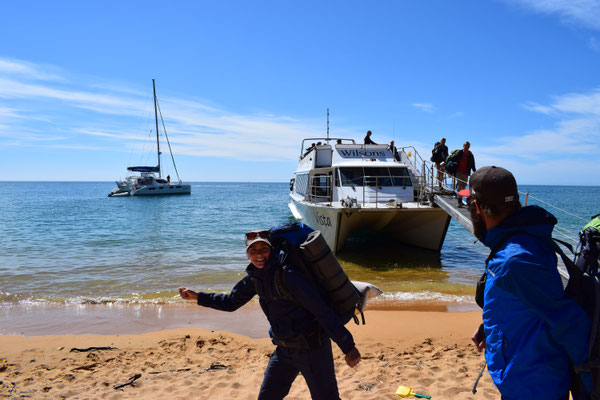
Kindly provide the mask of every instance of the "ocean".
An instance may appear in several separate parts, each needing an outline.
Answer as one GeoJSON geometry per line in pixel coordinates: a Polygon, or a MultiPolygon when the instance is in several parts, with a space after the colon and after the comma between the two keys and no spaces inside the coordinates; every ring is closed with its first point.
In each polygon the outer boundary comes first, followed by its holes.
{"type": "MultiPolygon", "coordinates": [[[[186,196],[108,198],[107,194],[115,187],[113,182],[0,182],[0,334],[44,334],[43,327],[51,326],[38,321],[51,310],[63,314],[78,313],[88,305],[96,305],[95,310],[122,307],[164,308],[183,304],[176,289],[182,286],[204,291],[227,292],[243,275],[247,262],[243,233],[294,220],[287,206],[288,183],[192,183],[192,195],[186,196]]],[[[409,307],[421,304],[436,304],[451,310],[475,309],[472,298],[476,281],[482,273],[488,250],[460,225],[452,220],[441,253],[388,243],[385,238],[352,237],[338,257],[350,279],[371,282],[385,292],[374,307],[409,307]]],[[[600,187],[548,186],[520,186],[519,191],[530,194],[527,204],[539,204],[550,210],[560,220],[556,238],[576,237],[578,231],[592,215],[599,213],[600,187]]],[[[70,333],[55,329],[50,333],[70,333]]]]}

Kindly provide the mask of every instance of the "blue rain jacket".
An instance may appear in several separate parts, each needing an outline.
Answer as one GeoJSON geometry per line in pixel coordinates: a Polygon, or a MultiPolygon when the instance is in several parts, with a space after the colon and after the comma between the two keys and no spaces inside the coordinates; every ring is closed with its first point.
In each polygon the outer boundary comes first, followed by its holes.
{"type": "Polygon", "coordinates": [[[303,335],[314,329],[316,322],[325,329],[326,333],[340,348],[346,354],[355,347],[352,335],[341,322],[331,307],[318,293],[304,277],[291,266],[284,271],[284,278],[286,287],[294,297],[296,302],[289,301],[277,298],[274,279],[274,270],[280,268],[284,253],[274,250],[264,268],[258,269],[251,264],[246,269],[247,275],[237,283],[229,294],[203,293],[198,294],[198,305],[225,311],[234,311],[248,302],[257,294],[256,287],[252,279],[257,281],[265,295],[259,297],[259,303],[271,326],[270,336],[279,341],[294,342],[298,339],[298,335],[303,335]]]}
{"type": "Polygon", "coordinates": [[[588,339],[590,321],[581,307],[572,299],[565,297],[561,280],[557,267],[557,258],[551,246],[551,234],[557,218],[538,206],[528,206],[521,209],[485,234],[481,241],[491,249],[510,231],[523,230],[542,239],[540,240],[528,234],[517,234],[509,238],[499,249],[488,265],[484,299],[483,320],[486,339],[486,350],[485,355],[490,375],[504,399],[558,399],[568,393],[570,385],[569,356],[576,365],[587,361],[588,339]]]}

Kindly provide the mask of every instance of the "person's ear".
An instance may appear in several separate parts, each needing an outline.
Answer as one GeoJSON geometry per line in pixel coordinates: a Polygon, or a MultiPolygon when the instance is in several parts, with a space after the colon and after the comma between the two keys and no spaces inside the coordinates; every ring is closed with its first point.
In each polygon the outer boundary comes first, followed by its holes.
{"type": "Polygon", "coordinates": [[[476,209],[478,215],[484,215],[484,213],[482,209],[478,203],[476,199],[471,200],[474,202],[476,209]]]}

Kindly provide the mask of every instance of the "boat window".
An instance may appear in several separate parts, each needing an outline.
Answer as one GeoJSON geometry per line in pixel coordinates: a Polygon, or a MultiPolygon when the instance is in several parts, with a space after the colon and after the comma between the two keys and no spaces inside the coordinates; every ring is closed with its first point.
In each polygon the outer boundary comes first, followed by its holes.
{"type": "Polygon", "coordinates": [[[363,186],[363,171],[362,167],[345,167],[340,169],[341,180],[342,186],[363,186]]]}
{"type": "Polygon", "coordinates": [[[329,174],[315,174],[312,178],[312,186],[311,193],[314,197],[329,198],[330,194],[330,181],[331,179],[329,174]]]}
{"type": "Polygon", "coordinates": [[[379,186],[392,187],[401,187],[412,186],[411,180],[407,168],[399,167],[394,167],[390,168],[386,167],[345,167],[340,168],[341,182],[342,186],[363,186],[363,184],[369,187],[379,186]]]}
{"type": "Polygon", "coordinates": [[[306,193],[307,186],[308,180],[308,174],[297,174],[295,184],[295,189],[296,193],[303,195],[306,193]]]}
{"type": "Polygon", "coordinates": [[[390,171],[394,187],[395,186],[413,186],[410,178],[409,173],[407,168],[397,167],[393,167],[395,168],[390,168],[390,171]]]}
{"type": "Polygon", "coordinates": [[[390,178],[390,174],[387,167],[365,167],[364,169],[366,186],[392,186],[392,182],[390,178]]]}

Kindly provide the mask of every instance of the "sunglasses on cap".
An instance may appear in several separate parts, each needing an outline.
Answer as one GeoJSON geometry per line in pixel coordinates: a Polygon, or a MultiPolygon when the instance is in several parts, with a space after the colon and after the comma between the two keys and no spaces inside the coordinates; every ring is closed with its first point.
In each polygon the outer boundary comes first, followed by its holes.
{"type": "Polygon", "coordinates": [[[247,242],[255,239],[258,237],[268,240],[270,240],[270,232],[267,230],[263,230],[261,231],[257,231],[249,232],[245,234],[245,238],[247,242]]]}

